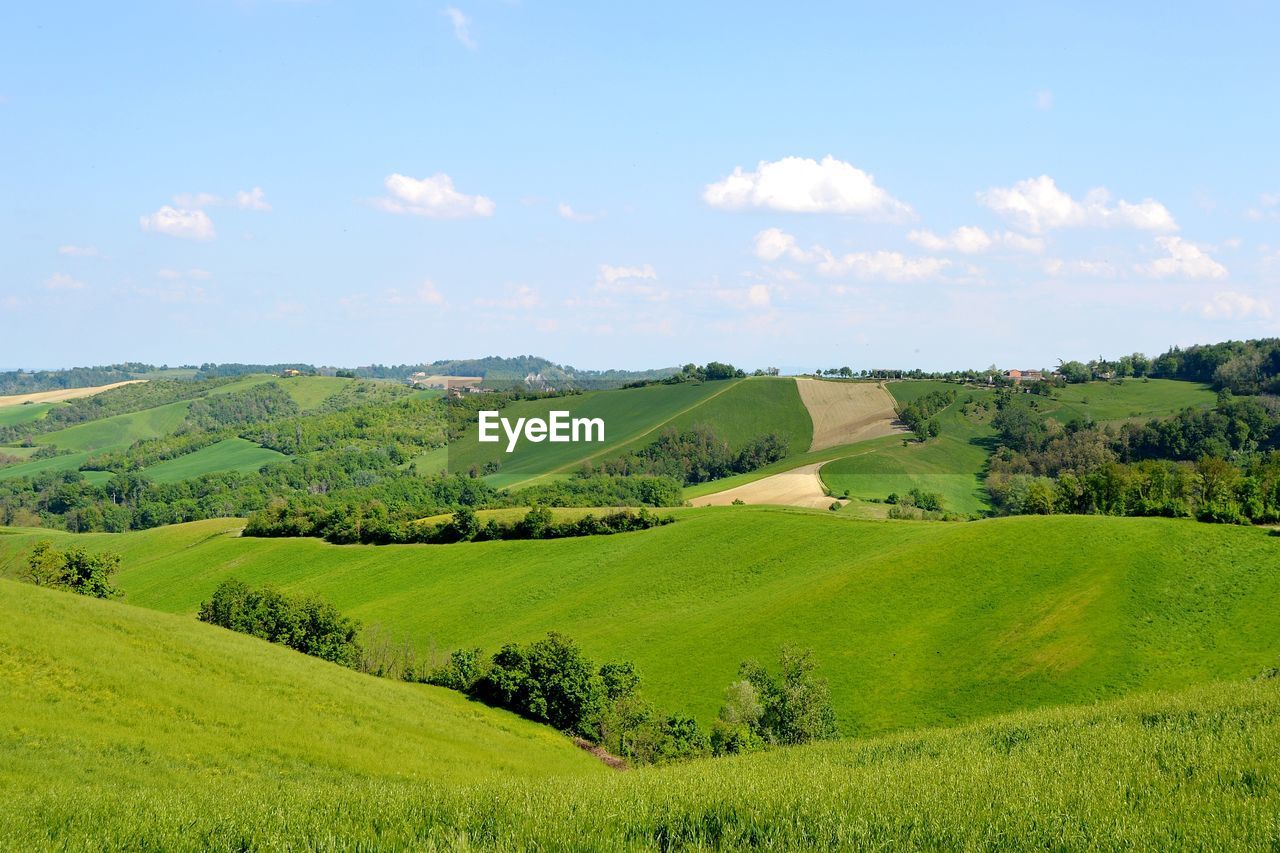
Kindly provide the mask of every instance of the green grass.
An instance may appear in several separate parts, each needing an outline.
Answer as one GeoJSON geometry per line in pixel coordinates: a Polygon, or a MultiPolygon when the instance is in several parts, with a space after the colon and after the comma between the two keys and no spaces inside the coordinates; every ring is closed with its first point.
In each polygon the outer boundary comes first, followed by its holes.
{"type": "Polygon", "coordinates": [[[146,468],[141,473],[156,482],[163,483],[175,482],[215,472],[234,471],[246,472],[255,471],[264,465],[288,459],[284,454],[260,446],[253,442],[239,438],[230,438],[188,454],[146,468]]]}
{"type": "Polygon", "coordinates": [[[522,440],[513,453],[506,453],[506,442],[480,444],[474,425],[463,438],[451,443],[449,451],[450,470],[461,471],[493,461],[501,462],[501,471],[487,478],[497,487],[524,485],[553,473],[568,473],[588,458],[602,459],[616,454],[621,447],[637,440],[653,441],[666,424],[704,404],[715,396],[727,393],[746,380],[727,380],[715,382],[649,386],[641,388],[591,392],[576,396],[513,403],[501,410],[501,415],[513,421],[520,417],[546,417],[551,410],[569,411],[572,417],[602,418],[606,425],[605,443],[532,443],[522,440]]]}
{"type": "Polygon", "coordinates": [[[1129,420],[1142,420],[1173,415],[1187,407],[1212,407],[1216,402],[1216,392],[1208,386],[1184,381],[1127,379],[1121,383],[1093,382],[1067,386],[1056,390],[1053,401],[1037,397],[1042,411],[1060,421],[1083,420],[1110,422],[1129,420]]]}
{"type": "Polygon", "coordinates": [[[388,780],[423,779],[461,784],[499,776],[590,775],[602,766],[554,731],[470,702],[452,691],[367,676],[259,640],[180,617],[0,579],[0,755],[0,787],[11,791],[34,784],[103,785],[122,791],[143,785],[180,790],[196,779],[234,781],[251,779],[330,782],[354,776],[388,780]]]}
{"type": "MultiPolygon", "coordinates": [[[[36,475],[54,471],[74,471],[92,454],[88,451],[81,452],[43,459],[33,460],[16,465],[0,468],[0,480],[36,475]]],[[[8,452],[7,448],[0,452],[8,452]]]]}
{"type": "Polygon", "coordinates": [[[945,509],[965,514],[982,514],[989,511],[990,505],[981,477],[987,461],[994,433],[989,426],[991,412],[964,414],[963,403],[971,398],[977,401],[991,398],[991,392],[934,381],[889,382],[887,386],[899,404],[911,402],[932,390],[957,390],[957,401],[937,416],[941,429],[941,435],[924,443],[911,440],[904,444],[904,436],[886,437],[867,442],[853,453],[823,466],[820,475],[826,487],[835,495],[847,494],[858,499],[885,499],[890,493],[906,494],[912,487],[942,495],[945,509]]]}
{"type": "Polygon", "coordinates": [[[29,405],[20,404],[0,407],[0,427],[14,426],[41,419],[54,404],[48,403],[34,403],[29,405]]]}
{"type": "Polygon", "coordinates": [[[345,378],[322,376],[300,376],[276,379],[303,411],[313,410],[331,396],[341,390],[343,386],[355,380],[345,378]]]}
{"type": "Polygon", "coordinates": [[[929,730],[614,773],[550,732],[436,689],[372,679],[248,638],[161,614],[0,582],[0,797],[0,848],[17,850],[378,849],[584,850],[699,849],[1266,850],[1280,843],[1280,681],[1211,684],[1171,694],[1134,696],[1111,704],[1020,712],[949,730],[929,730]]]}
{"type": "Polygon", "coordinates": [[[175,431],[185,419],[191,401],[181,401],[136,412],[90,421],[33,437],[34,442],[41,444],[51,444],[61,448],[77,451],[96,451],[126,447],[138,440],[166,435],[175,431]]]}
{"type": "MultiPolygon", "coordinates": [[[[1059,516],[1008,518],[965,524],[859,521],[824,512],[756,507],[689,509],[677,523],[645,532],[540,542],[496,542],[441,546],[333,546],[317,540],[237,538],[234,521],[210,521],[127,534],[85,534],[68,541],[124,554],[120,585],[130,603],[188,615],[227,576],[320,594],[366,624],[379,624],[425,651],[533,640],[551,629],[567,632],[595,659],[635,660],[657,704],[711,721],[742,658],[772,659],[785,642],[813,647],[827,677],[843,731],[868,733],[959,722],[1006,711],[1119,696],[1132,690],[1177,688],[1207,679],[1251,676],[1276,657],[1280,624],[1280,547],[1264,531],[1173,520],[1059,516]]],[[[13,571],[36,538],[72,535],[23,533],[0,538],[0,572],[13,571]]]]}

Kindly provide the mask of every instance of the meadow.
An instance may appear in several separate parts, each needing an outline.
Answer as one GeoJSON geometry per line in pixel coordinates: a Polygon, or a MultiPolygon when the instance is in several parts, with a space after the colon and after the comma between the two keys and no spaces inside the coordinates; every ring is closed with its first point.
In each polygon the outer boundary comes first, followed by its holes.
{"type": "Polygon", "coordinates": [[[557,629],[576,639],[593,658],[634,660],[645,679],[645,692],[658,706],[712,721],[742,659],[772,660],[785,642],[811,647],[829,681],[840,727],[848,735],[961,722],[1018,709],[1115,697],[1134,690],[1174,689],[1212,679],[1251,676],[1275,658],[1280,626],[1280,551],[1263,530],[1156,519],[1066,516],[1001,518],[966,524],[862,521],[830,513],[762,507],[723,507],[680,511],[677,523],[643,532],[576,539],[427,546],[334,546],[317,540],[241,538],[235,520],[214,520],[124,534],[63,534],[28,530],[0,537],[0,573],[13,575],[31,544],[43,537],[123,554],[119,583],[129,603],[189,616],[225,577],[319,594],[347,614],[413,643],[423,657],[439,659],[453,649],[528,641],[557,629]]]}
{"type": "Polygon", "coordinates": [[[1135,849],[1272,850],[1280,841],[1280,679],[1211,684],[1098,704],[1015,713],[964,725],[615,773],[558,734],[432,688],[373,679],[259,641],[174,617],[0,581],[0,712],[8,724],[0,733],[5,761],[0,763],[0,847],[8,849],[602,849],[1135,849]]]}
{"type": "Polygon", "coordinates": [[[229,438],[191,453],[145,468],[141,473],[155,482],[166,483],[197,477],[207,473],[226,471],[255,471],[264,465],[288,459],[285,455],[241,438],[229,438]]]}

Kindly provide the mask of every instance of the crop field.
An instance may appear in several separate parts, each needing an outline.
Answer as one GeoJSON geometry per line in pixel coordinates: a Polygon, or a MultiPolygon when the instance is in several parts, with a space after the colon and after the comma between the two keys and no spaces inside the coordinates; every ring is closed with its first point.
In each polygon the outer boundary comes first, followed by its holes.
{"type": "Polygon", "coordinates": [[[171,433],[181,426],[191,402],[185,400],[136,412],[90,421],[36,436],[33,440],[39,444],[47,444],[76,451],[95,451],[126,447],[139,439],[159,437],[171,433]]]}
{"type": "MultiPolygon", "coordinates": [[[[32,460],[15,465],[0,468],[0,479],[6,479],[30,476],[53,471],[74,471],[91,455],[91,451],[82,451],[61,456],[32,460]]],[[[0,452],[8,453],[12,450],[21,450],[21,448],[2,448],[0,452]]]]}
{"type": "Polygon", "coordinates": [[[228,471],[254,471],[267,464],[290,458],[283,454],[240,438],[230,438],[188,454],[145,468],[142,473],[154,481],[162,483],[173,482],[196,477],[209,473],[228,471]]]}
{"type": "Polygon", "coordinates": [[[252,849],[296,846],[298,839],[325,840],[326,849],[404,848],[579,849],[585,841],[612,849],[767,848],[1166,849],[1271,849],[1280,843],[1280,680],[1221,683],[1097,704],[1014,713],[950,729],[934,729],[615,773],[557,734],[434,688],[373,679],[253,639],[168,616],[0,581],[0,717],[4,762],[0,764],[0,847],[15,849],[252,849]]]}
{"type": "Polygon", "coordinates": [[[285,378],[272,378],[268,381],[277,381],[304,412],[314,409],[335,393],[355,380],[343,378],[323,376],[300,376],[285,378]]]}
{"type": "Polygon", "coordinates": [[[939,436],[922,444],[902,437],[888,437],[869,442],[846,457],[830,462],[821,469],[821,477],[833,495],[849,494],[853,498],[882,500],[892,493],[906,494],[912,487],[942,495],[945,510],[967,514],[983,514],[989,510],[988,498],[981,479],[994,434],[989,426],[990,413],[965,415],[961,408],[966,399],[990,399],[990,393],[982,389],[959,388],[942,382],[915,381],[889,383],[888,388],[901,403],[910,402],[931,391],[952,388],[958,391],[957,401],[937,416],[942,429],[939,436]]]}
{"type": "MultiPolygon", "coordinates": [[[[643,532],[550,541],[473,543],[439,546],[335,546],[316,540],[240,538],[235,520],[214,520],[126,534],[81,534],[73,542],[124,554],[119,583],[130,603],[190,616],[226,576],[320,594],[348,614],[413,642],[423,654],[534,639],[553,629],[572,635],[595,659],[634,659],[656,703],[710,720],[743,658],[771,659],[789,641],[812,647],[830,684],[839,721],[845,733],[869,733],[963,721],[1010,710],[1114,697],[1133,690],[1177,688],[1210,679],[1248,677],[1272,662],[1280,629],[1280,552],[1264,531],[1183,521],[1068,516],[1004,518],[968,524],[862,521],[823,512],[745,507],[686,510],[675,524],[643,532]]],[[[13,573],[34,540],[71,534],[26,532],[0,537],[0,573],[13,573]]]]}
{"type": "Polygon", "coordinates": [[[0,407],[0,427],[13,426],[30,422],[42,418],[45,414],[54,404],[48,403],[33,403],[31,404],[0,407]]]}
{"type": "MultiPolygon", "coordinates": [[[[602,418],[606,424],[606,441],[603,445],[566,443],[558,444],[521,442],[513,453],[505,453],[506,442],[480,444],[475,426],[449,448],[449,464],[452,471],[466,471],[473,465],[480,467],[493,460],[501,464],[501,470],[487,478],[496,486],[514,486],[527,483],[548,474],[569,472],[587,458],[607,458],[637,439],[654,440],[664,426],[681,416],[689,415],[713,398],[730,392],[746,380],[725,380],[715,382],[652,386],[614,391],[592,392],[573,397],[517,402],[503,408],[500,415],[511,420],[521,417],[546,417],[550,410],[569,411],[571,417],[602,418]]],[[[729,431],[729,424],[716,424],[718,428],[729,431]]]]}

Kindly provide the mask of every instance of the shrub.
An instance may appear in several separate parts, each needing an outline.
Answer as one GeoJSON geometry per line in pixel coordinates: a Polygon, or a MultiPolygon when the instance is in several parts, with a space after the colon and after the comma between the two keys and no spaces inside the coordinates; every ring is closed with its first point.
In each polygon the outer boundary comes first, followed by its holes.
{"type": "Polygon", "coordinates": [[[109,598],[118,596],[119,592],[110,584],[111,576],[118,570],[121,559],[119,554],[107,552],[89,554],[83,548],[57,549],[48,540],[36,543],[29,557],[22,579],[37,585],[54,587],[97,598],[109,598]]]}
{"type": "Polygon", "coordinates": [[[359,623],[345,617],[332,605],[314,597],[292,597],[270,586],[254,589],[235,579],[227,579],[219,585],[211,599],[201,604],[198,614],[199,620],[287,646],[301,652],[356,669],[362,660],[362,650],[357,638],[360,631],[359,623]]]}

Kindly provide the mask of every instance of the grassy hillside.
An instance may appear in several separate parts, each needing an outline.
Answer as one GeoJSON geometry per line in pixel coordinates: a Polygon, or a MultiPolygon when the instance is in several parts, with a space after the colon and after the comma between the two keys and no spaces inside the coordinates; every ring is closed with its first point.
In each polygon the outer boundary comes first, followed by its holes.
{"type": "Polygon", "coordinates": [[[186,416],[191,401],[185,400],[136,412],[90,421],[33,437],[36,443],[51,445],[75,451],[94,451],[126,447],[140,439],[156,437],[172,433],[181,425],[186,416]]]}
{"type": "Polygon", "coordinates": [[[1216,392],[1208,386],[1185,381],[1153,379],[1128,379],[1119,384],[1097,382],[1069,385],[1055,392],[1055,400],[1041,403],[1046,414],[1060,421],[1080,420],[1107,421],[1141,420],[1170,416],[1187,407],[1212,407],[1216,401],[1216,392]]]}
{"type": "Polygon", "coordinates": [[[141,784],[181,789],[194,778],[213,780],[276,779],[323,784],[357,775],[368,780],[416,779],[465,783],[501,775],[591,774],[602,766],[553,731],[473,703],[450,691],[367,676],[255,639],[179,617],[7,581],[0,581],[0,765],[0,787],[10,794],[22,788],[100,786],[126,790],[141,784]]]}
{"type": "Polygon", "coordinates": [[[931,730],[612,774],[567,751],[563,739],[431,691],[369,680],[241,637],[205,635],[198,626],[102,604],[51,600],[57,593],[23,592],[40,617],[58,619],[68,637],[31,641],[42,624],[11,607],[17,622],[0,626],[1,681],[18,692],[0,696],[0,737],[7,759],[0,767],[0,847],[16,849],[409,849],[643,849],[1268,849],[1280,846],[1280,681],[1207,685],[1177,694],[1132,697],[1113,704],[1023,712],[949,730],[931,730]]]}
{"type": "Polygon", "coordinates": [[[351,379],[325,376],[299,376],[286,378],[271,378],[271,381],[278,381],[303,411],[308,411],[316,408],[328,398],[339,391],[346,385],[356,381],[351,379]]]}
{"type": "Polygon", "coordinates": [[[0,407],[0,427],[14,426],[40,419],[55,404],[45,403],[35,403],[28,405],[16,405],[0,407]]]}
{"type": "MultiPolygon", "coordinates": [[[[449,546],[335,546],[313,540],[257,540],[228,535],[236,522],[212,521],[120,535],[83,535],[75,542],[124,554],[120,585],[131,603],[189,615],[226,576],[319,593],[367,624],[379,623],[426,652],[534,639],[553,629],[567,632],[597,659],[633,659],[658,704],[711,720],[742,658],[772,659],[787,641],[812,646],[829,680],[843,731],[867,733],[967,720],[1008,710],[1118,696],[1131,690],[1175,688],[1209,679],[1251,676],[1276,657],[1280,622],[1280,541],[1259,530],[1169,520],[1098,517],[1019,517],[964,524],[857,521],[827,513],[735,506],[685,511],[677,523],[645,532],[554,541],[473,543],[449,546]]],[[[40,532],[0,536],[0,572],[12,571],[40,532]]]]}
{"type": "Polygon", "coordinates": [[[912,441],[905,444],[902,436],[888,437],[868,442],[849,455],[825,465],[820,472],[824,484],[835,495],[847,494],[860,499],[883,499],[892,493],[904,494],[912,488],[942,494],[946,510],[969,514],[981,514],[989,510],[988,496],[981,480],[994,435],[989,426],[991,412],[966,415],[962,409],[964,401],[991,399],[992,393],[984,389],[957,388],[954,384],[930,381],[888,382],[888,388],[901,406],[935,390],[958,390],[958,400],[937,416],[941,429],[941,435],[923,444],[912,441]]]}
{"type": "Polygon", "coordinates": [[[710,425],[735,448],[762,433],[776,432],[788,438],[794,454],[806,450],[812,436],[812,423],[791,378],[757,378],[592,392],[577,397],[516,403],[502,410],[503,417],[544,417],[551,409],[572,411],[572,417],[602,417],[606,424],[606,444],[530,444],[523,441],[514,453],[506,454],[504,444],[478,444],[474,431],[449,447],[449,462],[453,470],[461,470],[493,460],[501,462],[501,470],[489,478],[496,486],[520,486],[549,474],[570,472],[585,460],[604,460],[650,444],[666,428],[686,429],[696,425],[710,425]]]}
{"type": "Polygon", "coordinates": [[[196,477],[209,473],[227,471],[254,471],[266,464],[287,459],[285,455],[240,438],[230,438],[194,452],[143,469],[142,474],[159,483],[173,482],[196,477]]]}

